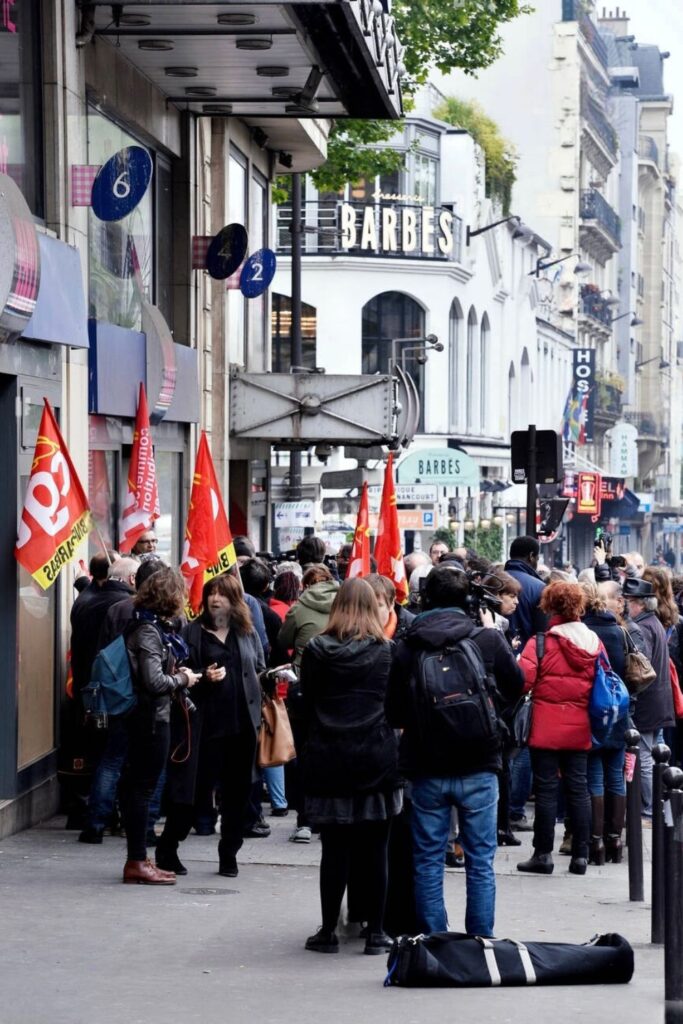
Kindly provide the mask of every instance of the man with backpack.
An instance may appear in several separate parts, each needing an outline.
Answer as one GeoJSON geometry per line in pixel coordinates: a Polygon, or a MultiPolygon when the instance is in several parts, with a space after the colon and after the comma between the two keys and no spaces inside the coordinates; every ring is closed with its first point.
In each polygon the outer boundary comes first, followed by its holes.
{"type": "Polygon", "coordinates": [[[417,617],[396,649],[389,686],[388,711],[390,723],[403,729],[400,751],[400,768],[411,782],[414,882],[418,926],[426,933],[448,930],[443,891],[443,869],[452,807],[457,807],[465,859],[467,901],[465,924],[467,933],[491,937],[494,928],[495,884],[493,862],[497,846],[498,775],[502,766],[502,737],[494,703],[501,699],[512,703],[522,692],[522,676],[510,647],[497,629],[477,627],[468,614],[469,582],[465,572],[447,563],[431,569],[423,593],[425,611],[417,617]]]}

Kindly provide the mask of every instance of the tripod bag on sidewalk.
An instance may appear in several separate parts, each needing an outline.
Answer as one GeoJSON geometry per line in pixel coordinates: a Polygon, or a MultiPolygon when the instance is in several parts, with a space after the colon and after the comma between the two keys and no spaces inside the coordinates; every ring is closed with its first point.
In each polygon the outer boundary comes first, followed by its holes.
{"type": "Polygon", "coordinates": [[[634,957],[632,948],[626,939],[617,933],[598,935],[585,944],[538,942],[523,943],[508,939],[490,939],[448,932],[413,937],[401,936],[395,940],[388,958],[388,972],[384,986],[425,987],[489,987],[506,986],[628,983],[633,975],[634,957]]]}

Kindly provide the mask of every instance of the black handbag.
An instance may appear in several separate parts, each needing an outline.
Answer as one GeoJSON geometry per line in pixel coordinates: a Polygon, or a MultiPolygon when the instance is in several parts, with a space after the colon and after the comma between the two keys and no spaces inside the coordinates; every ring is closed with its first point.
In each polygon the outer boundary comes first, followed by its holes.
{"type": "Polygon", "coordinates": [[[538,942],[524,943],[508,939],[490,939],[457,933],[445,932],[413,937],[403,936],[396,939],[389,954],[385,986],[424,987],[488,987],[507,986],[629,983],[635,966],[633,949],[625,938],[616,933],[597,935],[585,944],[538,942]]]}
{"type": "MultiPolygon", "coordinates": [[[[521,748],[527,746],[531,729],[533,705],[531,692],[527,692],[518,700],[513,709],[510,718],[510,731],[514,747],[521,748]]],[[[539,672],[545,649],[545,633],[536,633],[536,648],[538,668],[539,672]]]]}

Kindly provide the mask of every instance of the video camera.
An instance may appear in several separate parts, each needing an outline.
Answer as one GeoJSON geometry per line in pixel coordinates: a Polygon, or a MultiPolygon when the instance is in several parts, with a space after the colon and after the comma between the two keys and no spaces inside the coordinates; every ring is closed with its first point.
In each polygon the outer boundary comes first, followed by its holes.
{"type": "Polygon", "coordinates": [[[476,625],[481,625],[481,611],[487,610],[494,614],[501,611],[502,601],[493,588],[484,586],[480,579],[480,573],[474,573],[470,571],[465,571],[469,581],[469,591],[466,603],[466,611],[476,625]]]}

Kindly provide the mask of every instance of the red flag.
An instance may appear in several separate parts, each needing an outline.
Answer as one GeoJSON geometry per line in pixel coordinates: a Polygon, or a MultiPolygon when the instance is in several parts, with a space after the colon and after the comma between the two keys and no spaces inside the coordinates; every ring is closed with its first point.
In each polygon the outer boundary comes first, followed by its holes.
{"type": "Polygon", "coordinates": [[[87,499],[54,416],[50,403],[45,399],[15,550],[15,557],[44,590],[49,588],[57,578],[63,566],[72,560],[79,546],[93,527],[87,499]]]}
{"type": "Polygon", "coordinates": [[[201,593],[206,580],[229,569],[236,561],[230,528],[205,432],[202,431],[197,454],[187,521],[181,571],[188,584],[189,592],[189,605],[192,612],[197,614],[201,604],[201,593]]]}
{"type": "Polygon", "coordinates": [[[368,485],[367,480],[363,485],[358,512],[356,528],[346,578],[364,577],[370,573],[370,539],[369,516],[368,485]]]}
{"type": "Polygon", "coordinates": [[[377,536],[374,553],[378,573],[392,580],[396,589],[396,595],[398,603],[404,603],[408,597],[408,583],[406,578],[397,512],[397,506],[393,475],[393,453],[390,453],[386,468],[378,524],[377,536]]]}
{"type": "Polygon", "coordinates": [[[146,396],[144,386],[141,381],[140,386],[133,444],[128,475],[128,489],[120,524],[120,551],[125,553],[131,550],[142,533],[152,528],[154,521],[160,517],[160,508],[155,469],[154,455],[146,396]]]}

